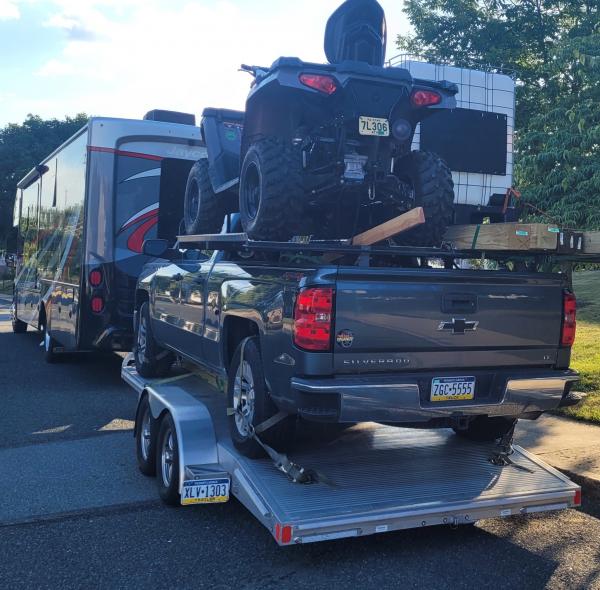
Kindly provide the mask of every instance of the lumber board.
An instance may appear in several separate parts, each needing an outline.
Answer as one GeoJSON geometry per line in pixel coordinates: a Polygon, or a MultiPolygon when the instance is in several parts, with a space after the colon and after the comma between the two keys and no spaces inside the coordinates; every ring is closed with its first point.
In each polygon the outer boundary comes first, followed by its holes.
{"type": "Polygon", "coordinates": [[[583,233],[584,239],[583,237],[584,244],[583,248],[585,254],[600,254],[600,231],[589,231],[583,233]]]}
{"type": "Polygon", "coordinates": [[[444,240],[452,244],[454,248],[461,250],[505,250],[514,251],[531,250],[554,251],[558,249],[561,232],[557,226],[549,224],[535,223],[530,224],[512,223],[498,223],[496,224],[466,225],[450,226],[444,235],[444,240]]]}
{"type": "Polygon", "coordinates": [[[425,222],[425,217],[423,207],[416,207],[403,214],[375,227],[355,236],[352,240],[352,245],[359,245],[363,246],[372,245],[393,237],[399,234],[425,222]]]}

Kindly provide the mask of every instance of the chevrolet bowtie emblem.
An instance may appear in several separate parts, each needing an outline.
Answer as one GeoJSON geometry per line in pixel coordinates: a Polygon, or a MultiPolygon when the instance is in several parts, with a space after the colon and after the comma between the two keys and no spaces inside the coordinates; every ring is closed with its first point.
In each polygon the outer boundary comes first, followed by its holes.
{"type": "Polygon", "coordinates": [[[479,321],[469,321],[463,318],[462,319],[454,318],[453,317],[452,321],[443,321],[439,324],[438,331],[450,331],[454,334],[465,334],[466,332],[475,331],[479,325],[479,321]]]}

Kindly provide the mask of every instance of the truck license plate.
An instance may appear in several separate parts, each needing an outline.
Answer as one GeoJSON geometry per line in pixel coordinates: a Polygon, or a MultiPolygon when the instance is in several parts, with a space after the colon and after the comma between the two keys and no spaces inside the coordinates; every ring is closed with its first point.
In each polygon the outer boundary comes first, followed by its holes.
{"type": "Polygon", "coordinates": [[[364,116],[359,116],[359,132],[361,135],[365,135],[387,137],[390,135],[389,121],[387,119],[364,116]]]}
{"type": "Polygon", "coordinates": [[[476,381],[475,377],[454,377],[434,378],[432,381],[431,394],[430,398],[432,402],[468,400],[474,399],[475,393],[475,385],[476,381]]]}
{"type": "Polygon", "coordinates": [[[209,480],[194,480],[184,481],[181,497],[181,504],[186,505],[215,503],[220,503],[229,501],[230,480],[229,477],[209,480]]]}

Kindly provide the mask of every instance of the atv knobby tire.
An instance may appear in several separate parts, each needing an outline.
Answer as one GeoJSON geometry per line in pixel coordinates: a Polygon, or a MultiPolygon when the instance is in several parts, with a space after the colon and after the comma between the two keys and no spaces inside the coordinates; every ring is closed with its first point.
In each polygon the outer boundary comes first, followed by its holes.
{"type": "Polygon", "coordinates": [[[252,240],[275,240],[286,241],[305,230],[302,224],[304,192],[302,178],[302,163],[300,150],[275,138],[266,138],[250,145],[242,165],[240,180],[240,215],[244,230],[252,240]]]}
{"type": "Polygon", "coordinates": [[[419,246],[439,246],[442,242],[445,231],[453,221],[454,186],[451,172],[447,164],[435,153],[423,151],[413,151],[408,155],[398,160],[395,167],[396,173],[402,180],[410,183],[414,191],[415,207],[423,206],[426,222],[402,234],[394,240],[398,243],[419,246]]]}
{"type": "Polygon", "coordinates": [[[220,233],[223,226],[225,211],[222,195],[214,193],[210,179],[208,162],[205,158],[196,162],[192,167],[189,174],[186,186],[184,204],[184,222],[186,235],[220,233]]]}

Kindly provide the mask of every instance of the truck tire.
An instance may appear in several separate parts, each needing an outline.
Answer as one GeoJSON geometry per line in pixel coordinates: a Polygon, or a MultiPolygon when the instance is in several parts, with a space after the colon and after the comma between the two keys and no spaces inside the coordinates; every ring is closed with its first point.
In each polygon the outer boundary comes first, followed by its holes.
{"type": "Polygon", "coordinates": [[[396,243],[417,246],[439,246],[442,242],[446,229],[453,221],[454,186],[451,172],[447,164],[435,153],[423,151],[413,151],[408,155],[396,161],[395,170],[400,179],[410,184],[414,192],[414,201],[415,207],[423,207],[426,219],[425,223],[402,234],[395,239],[396,243]]]}
{"type": "Polygon", "coordinates": [[[173,506],[180,506],[179,479],[179,454],[177,434],[174,422],[170,414],[166,413],[161,421],[157,441],[156,463],[155,467],[157,475],[157,480],[159,495],[164,503],[173,506]]]}
{"type": "Polygon", "coordinates": [[[16,302],[13,296],[13,301],[11,307],[11,321],[13,333],[17,334],[21,334],[26,332],[28,327],[27,323],[22,321],[17,318],[16,309],[16,302]]]}
{"type": "Polygon", "coordinates": [[[184,219],[186,235],[221,233],[223,225],[225,213],[223,201],[220,194],[215,194],[210,180],[208,160],[203,159],[196,162],[191,168],[186,185],[184,203],[184,219]]]}
{"type": "Polygon", "coordinates": [[[311,233],[300,225],[303,217],[303,202],[304,192],[302,180],[302,163],[300,150],[284,143],[276,138],[266,138],[250,145],[243,162],[240,176],[239,199],[240,216],[244,230],[252,240],[273,240],[286,241],[304,229],[304,233],[311,233]]]}
{"type": "Polygon", "coordinates": [[[153,335],[151,323],[149,306],[148,302],[144,302],[141,307],[138,313],[138,320],[135,327],[135,338],[133,350],[136,369],[139,374],[143,377],[149,378],[164,377],[169,371],[173,362],[173,354],[159,346],[155,340],[153,335]]]}
{"type": "Polygon", "coordinates": [[[147,394],[142,398],[137,411],[135,429],[136,453],[137,461],[140,472],[147,476],[154,476],[156,473],[156,438],[153,432],[154,426],[147,394]]]}
{"type": "Polygon", "coordinates": [[[467,439],[478,442],[491,442],[501,438],[517,423],[517,419],[502,417],[498,417],[478,416],[470,422],[467,428],[462,430],[454,428],[454,431],[460,436],[467,439]]]}
{"type": "MultiPolygon", "coordinates": [[[[271,398],[268,391],[264,376],[258,338],[253,337],[247,339],[239,345],[234,355],[230,366],[228,378],[228,407],[233,408],[240,406],[245,417],[253,426],[257,426],[276,414],[278,410],[271,398]],[[242,365],[242,347],[243,349],[243,368],[242,365]]],[[[232,440],[236,448],[244,455],[251,458],[256,458],[264,456],[265,452],[255,440],[249,435],[239,414],[229,415],[229,424],[232,440]]],[[[284,451],[291,445],[294,439],[296,420],[296,416],[288,416],[260,435],[261,440],[278,451],[284,451]]]]}

